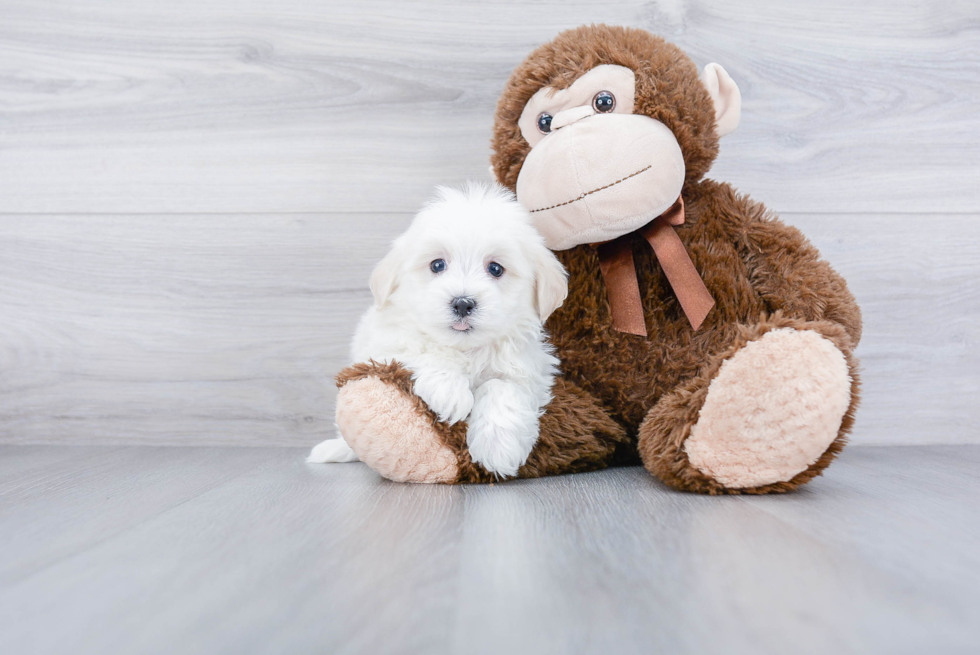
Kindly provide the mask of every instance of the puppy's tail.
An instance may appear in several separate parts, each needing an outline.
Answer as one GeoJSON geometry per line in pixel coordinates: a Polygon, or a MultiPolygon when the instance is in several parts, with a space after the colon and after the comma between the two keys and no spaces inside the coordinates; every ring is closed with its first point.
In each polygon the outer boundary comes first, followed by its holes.
{"type": "Polygon", "coordinates": [[[359,461],[358,457],[342,437],[338,436],[337,438],[326,440],[314,447],[306,460],[309,463],[338,463],[359,461]]]}

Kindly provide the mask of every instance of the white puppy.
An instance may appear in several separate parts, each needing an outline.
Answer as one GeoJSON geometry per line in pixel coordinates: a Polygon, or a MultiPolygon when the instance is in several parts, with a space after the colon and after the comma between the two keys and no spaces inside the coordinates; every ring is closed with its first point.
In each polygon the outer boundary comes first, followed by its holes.
{"type": "MultiPolygon", "coordinates": [[[[413,372],[414,390],[443,421],[452,424],[468,418],[467,444],[472,459],[500,477],[515,476],[538,439],[538,420],[549,400],[558,362],[544,338],[543,323],[567,296],[566,272],[532,225],[530,215],[505,188],[471,183],[461,190],[439,187],[436,198],[426,205],[372,273],[370,283],[375,303],[361,319],[352,343],[352,361],[399,362],[413,372]]],[[[313,449],[308,462],[356,461],[357,457],[342,438],[324,441],[313,449]]]]}

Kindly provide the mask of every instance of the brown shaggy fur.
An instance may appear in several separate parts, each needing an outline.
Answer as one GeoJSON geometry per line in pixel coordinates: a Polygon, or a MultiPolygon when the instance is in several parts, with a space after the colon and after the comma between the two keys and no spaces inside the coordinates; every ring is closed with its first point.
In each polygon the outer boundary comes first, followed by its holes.
{"type": "MultiPolygon", "coordinates": [[[[705,494],[788,492],[819,474],[843,447],[858,403],[857,363],[852,354],[861,336],[861,313],[845,282],[798,231],[779,222],[761,205],[736,192],[731,186],[703,178],[718,152],[712,101],[699,79],[695,65],[678,48],[644,31],[599,25],[569,30],[535,51],[514,71],[498,103],[493,138],[493,168],[500,182],[513,189],[529,148],[520,133],[517,122],[526,102],[541,86],[566,87],[597,64],[619,64],[635,70],[637,83],[634,112],[656,118],[672,130],[680,145],[687,169],[683,191],[687,222],[676,230],[717,303],[698,331],[693,331],[649,246],[638,236],[634,242],[634,256],[649,338],[612,331],[607,297],[595,250],[585,245],[557,253],[570,274],[568,301],[550,317],[547,326],[562,363],[562,378],[556,382],[555,398],[542,418],[540,440],[519,475],[525,477],[589,470],[609,465],[639,462],[669,486],[705,494]],[[852,376],[851,401],[835,441],[815,463],[789,481],[746,489],[730,489],[701,473],[689,463],[683,445],[698,417],[710,383],[724,362],[747,343],[778,327],[815,330],[843,351],[852,376]]],[[[459,454],[460,482],[489,481],[488,472],[471,462],[465,447],[465,426],[446,427],[412,394],[410,375],[402,368],[357,365],[340,374],[338,385],[356,375],[377,375],[417,401],[419,412],[427,412],[440,439],[459,454]]]]}

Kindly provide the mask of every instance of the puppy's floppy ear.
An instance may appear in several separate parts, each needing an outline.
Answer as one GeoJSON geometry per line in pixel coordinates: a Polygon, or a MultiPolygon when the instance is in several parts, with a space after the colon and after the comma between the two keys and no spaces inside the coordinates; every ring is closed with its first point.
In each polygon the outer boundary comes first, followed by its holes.
{"type": "Polygon", "coordinates": [[[402,261],[402,249],[397,240],[386,256],[376,265],[370,277],[369,284],[377,308],[382,308],[397,287],[398,279],[402,261]]]}
{"type": "Polygon", "coordinates": [[[562,305],[567,296],[568,291],[567,282],[567,272],[550,249],[541,244],[534,247],[533,257],[535,264],[535,307],[542,322],[546,320],[554,311],[562,305]]]}

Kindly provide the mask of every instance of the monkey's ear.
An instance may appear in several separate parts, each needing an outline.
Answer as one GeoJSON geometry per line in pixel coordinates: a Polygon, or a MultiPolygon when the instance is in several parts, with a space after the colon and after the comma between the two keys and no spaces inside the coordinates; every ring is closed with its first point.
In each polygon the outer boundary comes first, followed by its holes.
{"type": "Polygon", "coordinates": [[[716,131],[719,137],[724,136],[734,131],[738,126],[740,120],[741,104],[741,94],[735,82],[720,64],[714,63],[709,63],[702,72],[701,79],[709,94],[714,104],[716,119],[716,131]]]}
{"type": "Polygon", "coordinates": [[[397,287],[397,280],[401,264],[402,250],[396,242],[386,256],[376,265],[369,279],[369,286],[373,295],[376,307],[380,309],[384,306],[388,299],[397,287]]]}

